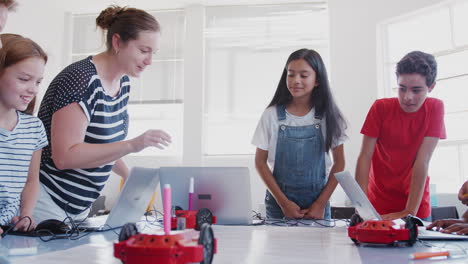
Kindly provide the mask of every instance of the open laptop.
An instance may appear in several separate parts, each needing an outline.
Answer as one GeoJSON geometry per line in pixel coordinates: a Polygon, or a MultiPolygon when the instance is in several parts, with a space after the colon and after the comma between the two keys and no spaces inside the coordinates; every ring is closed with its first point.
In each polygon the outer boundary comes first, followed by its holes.
{"type": "Polygon", "coordinates": [[[163,187],[167,184],[171,184],[172,194],[172,205],[181,207],[186,210],[188,209],[188,197],[190,182],[190,178],[194,177],[194,190],[192,210],[197,210],[201,208],[207,208],[217,217],[217,224],[228,225],[248,225],[252,224],[252,209],[251,200],[250,177],[248,168],[244,167],[161,167],[159,172],[161,183],[161,193],[163,187]]]}
{"type": "MultiPolygon", "coordinates": [[[[352,175],[348,171],[344,171],[333,174],[347,195],[349,197],[360,216],[365,220],[382,220],[382,219],[352,175]]],[[[463,235],[447,234],[436,231],[426,230],[425,227],[418,227],[418,238],[424,240],[451,240],[468,239],[468,235],[463,235]]]]}
{"type": "Polygon", "coordinates": [[[347,170],[342,172],[339,172],[334,174],[337,180],[345,192],[352,202],[355,208],[363,219],[364,220],[382,220],[382,219],[356,181],[347,170]]]}
{"type": "Polygon", "coordinates": [[[156,189],[159,180],[158,169],[138,167],[133,167],[128,178],[127,178],[118,198],[108,216],[88,218],[78,226],[79,228],[88,231],[103,230],[120,227],[130,222],[136,222],[140,221],[152,196],[156,189]]]}

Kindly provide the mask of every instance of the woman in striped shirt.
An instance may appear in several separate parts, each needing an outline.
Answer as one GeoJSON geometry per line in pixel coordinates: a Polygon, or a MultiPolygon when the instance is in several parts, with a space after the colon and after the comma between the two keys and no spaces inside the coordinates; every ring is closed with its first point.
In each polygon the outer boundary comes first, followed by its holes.
{"type": "Polygon", "coordinates": [[[133,8],[111,6],[100,13],[96,20],[97,26],[107,31],[107,50],[101,53],[71,64],[56,76],[48,88],[41,104],[38,116],[44,123],[50,144],[44,151],[40,170],[41,192],[34,216],[38,221],[52,218],[62,220],[68,216],[78,219],[84,219],[87,215],[90,207],[102,190],[112,170],[125,179],[128,175],[128,169],[121,158],[130,153],[138,152],[149,146],[162,148],[168,145],[171,140],[168,134],[160,130],[149,130],[136,138],[125,140],[128,129],[127,105],[129,98],[130,86],[129,77],[139,77],[142,71],[151,63],[153,54],[159,49],[160,27],[156,19],[145,11],[133,8]]]}
{"type": "MultiPolygon", "coordinates": [[[[31,40],[18,35],[10,34],[1,34],[0,39],[4,46],[0,50],[0,188],[0,225],[7,225],[17,222],[20,218],[28,216],[30,220],[25,219],[20,221],[14,228],[25,231],[34,227],[34,222],[31,218],[38,194],[39,186],[39,167],[42,149],[47,143],[46,133],[43,124],[38,118],[22,112],[26,110],[29,104],[38,92],[38,87],[42,79],[47,56],[40,46],[31,40]]],[[[4,232],[0,228],[0,233],[4,232]]]]}

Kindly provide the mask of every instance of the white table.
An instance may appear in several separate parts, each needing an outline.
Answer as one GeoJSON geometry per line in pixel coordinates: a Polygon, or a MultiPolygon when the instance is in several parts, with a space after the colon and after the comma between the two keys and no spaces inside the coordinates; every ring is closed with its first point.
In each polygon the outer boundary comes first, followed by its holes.
{"type": "MultiPolygon", "coordinates": [[[[213,263],[266,263],[277,264],[312,263],[377,263],[381,264],[388,263],[412,263],[409,258],[409,254],[416,252],[439,251],[425,246],[418,242],[412,247],[383,247],[355,246],[347,236],[346,227],[323,228],[317,227],[246,226],[218,226],[214,225],[215,236],[218,240],[218,252],[215,256],[213,263]]],[[[34,246],[38,247],[38,254],[34,256],[20,257],[11,257],[10,261],[15,264],[30,263],[38,264],[45,263],[49,264],[62,263],[122,263],[117,259],[113,257],[113,241],[117,241],[117,235],[109,230],[108,232],[93,234],[76,241],[60,240],[48,242],[43,242],[37,238],[13,236],[8,236],[0,241],[3,253],[8,248],[34,246]]],[[[468,250],[468,240],[462,241],[443,242],[439,241],[429,243],[440,246],[444,245],[452,248],[461,247],[468,250]]],[[[443,263],[468,263],[468,257],[443,260],[443,263]]],[[[429,259],[413,261],[418,264],[442,262],[429,259]]]]}

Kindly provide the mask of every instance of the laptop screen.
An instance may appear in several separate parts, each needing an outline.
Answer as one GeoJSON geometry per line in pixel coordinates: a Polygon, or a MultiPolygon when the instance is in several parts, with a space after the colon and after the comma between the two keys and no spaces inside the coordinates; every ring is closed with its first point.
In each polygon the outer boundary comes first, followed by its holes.
{"type": "Polygon", "coordinates": [[[377,212],[365,194],[352,175],[348,171],[339,172],[334,174],[337,180],[345,192],[352,202],[354,207],[355,207],[361,217],[365,220],[382,220],[381,216],[377,212]]]}
{"type": "Polygon", "coordinates": [[[217,218],[217,224],[247,225],[252,223],[252,211],[250,181],[249,169],[245,167],[160,167],[160,173],[161,189],[166,184],[170,184],[172,191],[172,205],[179,206],[185,210],[188,210],[188,202],[190,182],[190,178],[194,177],[194,192],[192,210],[197,210],[201,208],[208,208],[217,218]]]}
{"type": "Polygon", "coordinates": [[[115,227],[122,226],[129,222],[138,222],[144,214],[147,206],[151,198],[157,187],[159,181],[158,170],[153,168],[133,167],[124,185],[118,198],[107,219],[106,224],[111,227],[115,227]]]}

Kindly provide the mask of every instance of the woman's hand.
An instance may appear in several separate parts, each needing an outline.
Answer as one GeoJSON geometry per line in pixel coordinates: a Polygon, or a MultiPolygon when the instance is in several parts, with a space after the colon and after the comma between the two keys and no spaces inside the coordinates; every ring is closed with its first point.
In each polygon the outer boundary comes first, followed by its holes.
{"type": "Polygon", "coordinates": [[[171,136],[164,131],[160,130],[156,130],[150,129],[152,130],[148,130],[139,136],[131,140],[130,141],[130,142],[132,146],[132,152],[138,152],[146,148],[151,146],[156,147],[160,149],[164,149],[166,147],[171,143],[171,136]]]}

